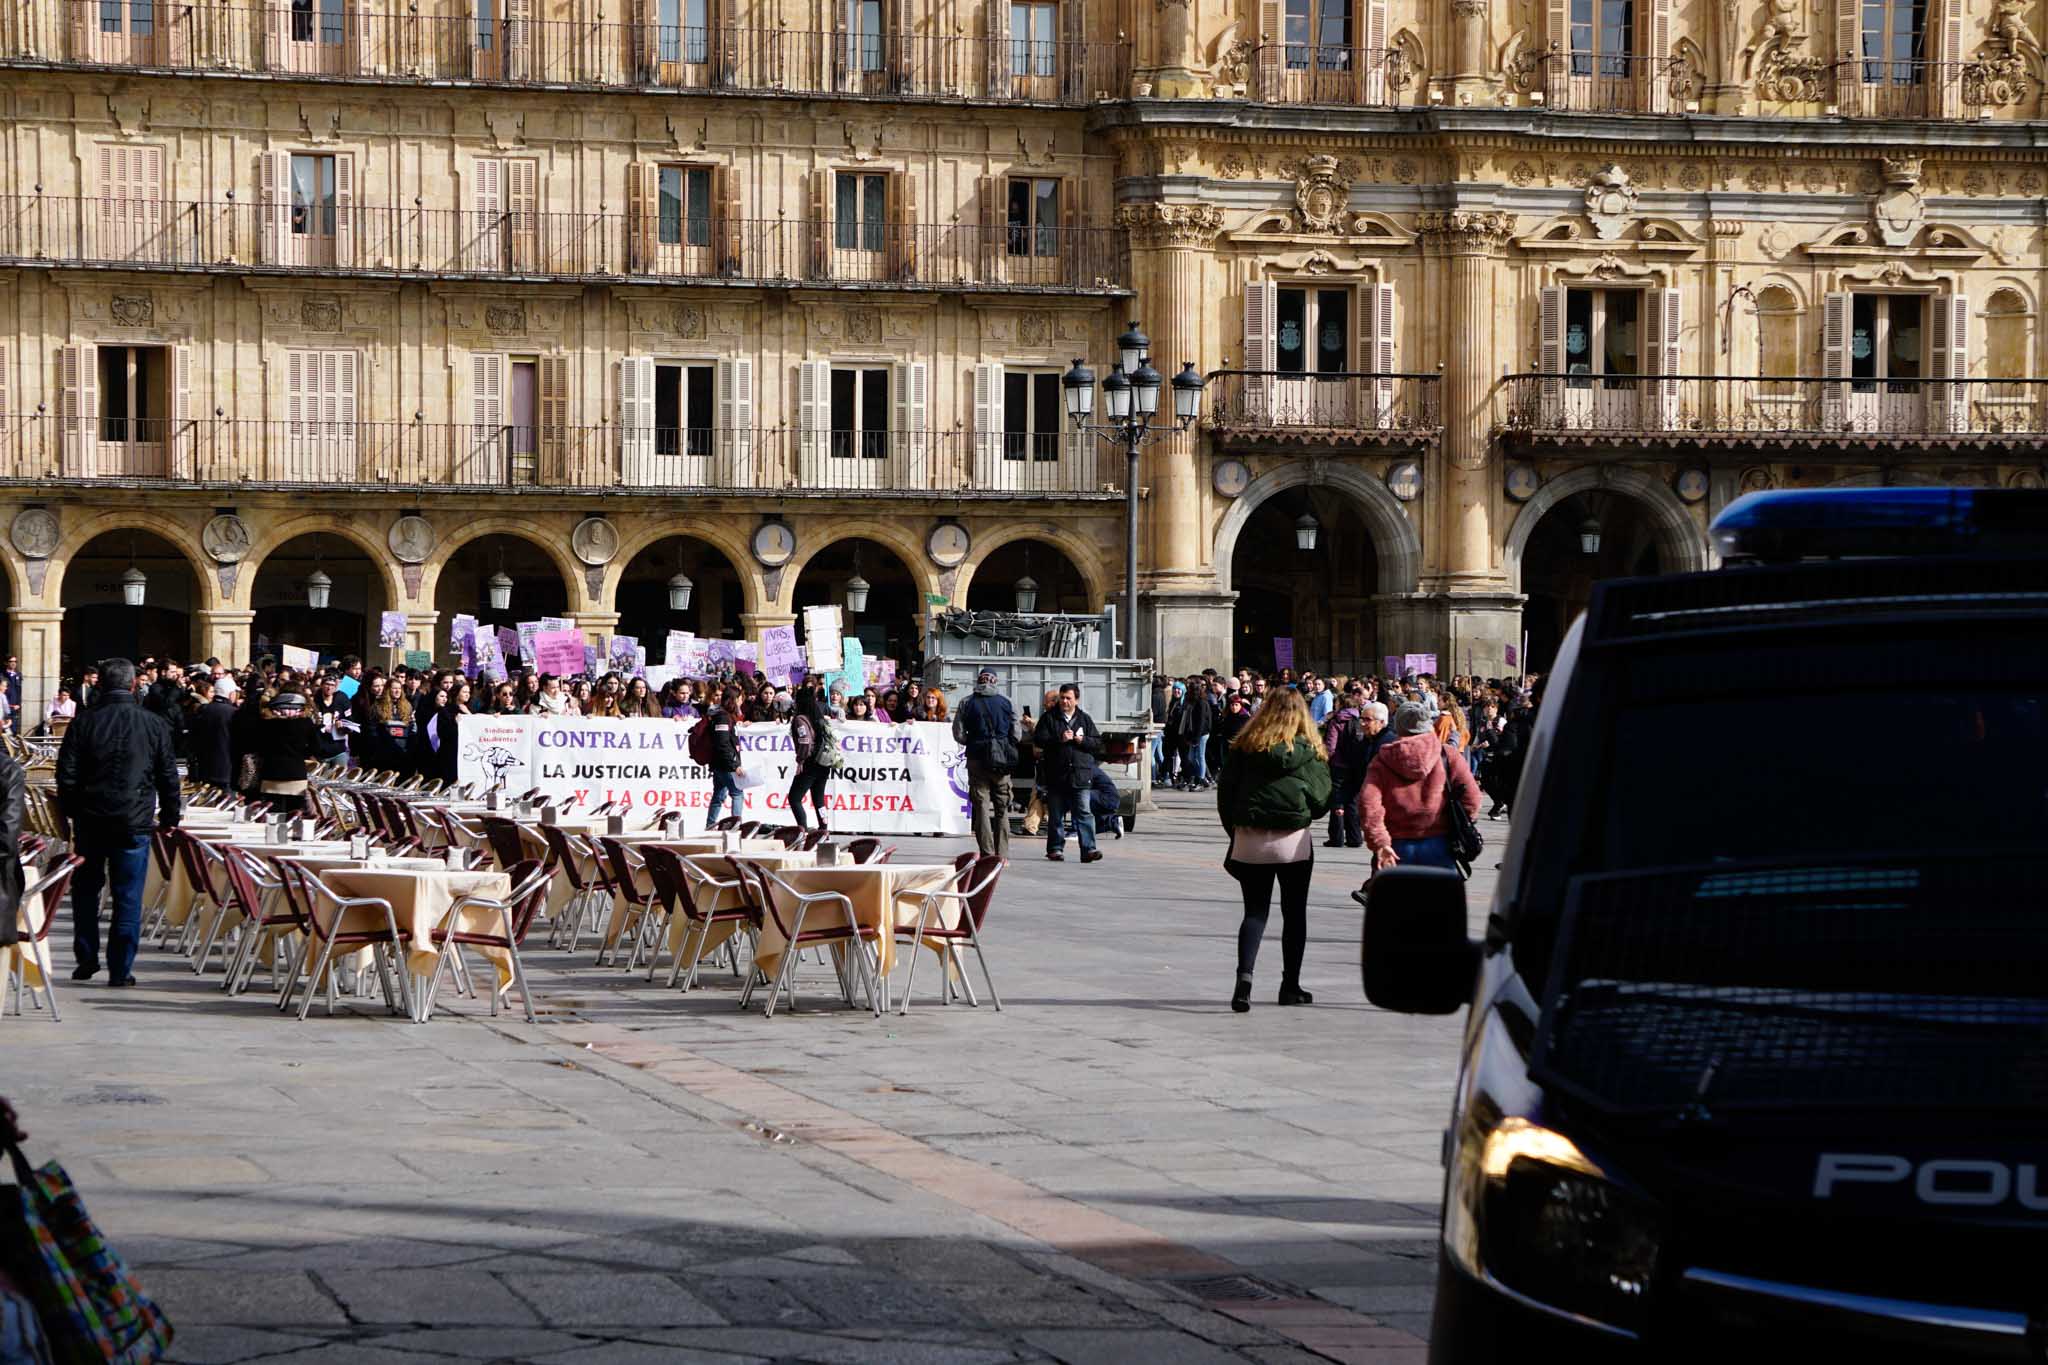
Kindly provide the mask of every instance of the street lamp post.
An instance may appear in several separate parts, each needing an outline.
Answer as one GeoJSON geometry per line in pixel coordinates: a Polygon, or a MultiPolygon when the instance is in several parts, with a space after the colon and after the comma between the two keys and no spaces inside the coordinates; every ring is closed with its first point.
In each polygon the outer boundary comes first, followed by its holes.
{"type": "Polygon", "coordinates": [[[1167,438],[1190,427],[1198,415],[1205,381],[1190,360],[1172,380],[1173,401],[1171,425],[1154,425],[1164,378],[1150,365],[1150,342],[1135,320],[1117,340],[1118,360],[1101,383],[1105,421],[1094,421],[1095,375],[1079,357],[1062,379],[1067,416],[1077,431],[1092,434],[1123,448],[1126,456],[1126,547],[1124,609],[1127,659],[1137,657],[1139,462],[1141,450],[1148,441],[1167,438]]]}

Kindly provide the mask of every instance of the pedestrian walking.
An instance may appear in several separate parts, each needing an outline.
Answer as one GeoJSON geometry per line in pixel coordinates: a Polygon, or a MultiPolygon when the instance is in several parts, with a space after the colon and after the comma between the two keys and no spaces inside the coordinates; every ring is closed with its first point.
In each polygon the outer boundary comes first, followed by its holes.
{"type": "Polygon", "coordinates": [[[742,794],[736,777],[742,770],[736,728],[742,704],[741,691],[735,686],[728,685],[719,703],[700,724],[706,727],[709,740],[707,766],[711,773],[712,789],[705,819],[707,829],[717,822],[723,804],[730,798],[732,815],[739,816],[743,810],[742,794]]]}
{"type": "Polygon", "coordinates": [[[180,786],[169,723],[142,708],[134,692],[136,669],[131,661],[118,658],[102,662],[95,702],[68,727],[59,751],[56,780],[60,801],[72,829],[74,852],[84,860],[72,882],[75,959],[73,980],[89,980],[100,969],[99,907],[102,889],[111,881],[112,891],[106,962],[112,987],[133,985],[132,967],[139,943],[142,892],[150,860],[151,830],[175,828],[180,819],[180,786]]]}
{"type": "Polygon", "coordinates": [[[1189,677],[1175,725],[1182,760],[1180,765],[1184,789],[1193,791],[1208,785],[1207,747],[1216,714],[1210,703],[1207,690],[1199,676],[1189,677]]]}
{"type": "Polygon", "coordinates": [[[1276,883],[1281,897],[1283,972],[1278,1004],[1307,1005],[1314,998],[1299,986],[1306,941],[1307,898],[1313,871],[1313,825],[1323,816],[1333,795],[1332,773],[1323,742],[1298,691],[1285,689],[1272,694],[1238,733],[1226,752],[1217,785],[1218,811],[1230,840],[1225,867],[1240,885],[1245,913],[1238,934],[1237,977],[1230,1008],[1239,1013],[1249,1011],[1254,967],[1267,924],[1276,883]]]}
{"type": "Polygon", "coordinates": [[[824,803],[825,789],[837,760],[837,750],[822,700],[823,695],[817,687],[806,685],[796,691],[790,727],[797,770],[787,794],[788,807],[798,828],[806,827],[803,799],[808,796],[820,830],[827,829],[824,803]]]}
{"type": "MultiPolygon", "coordinates": [[[[334,721],[331,713],[318,720],[307,714],[307,698],[296,692],[281,692],[271,699],[258,732],[258,790],[277,813],[296,814],[308,811],[308,764],[323,761],[342,753],[345,745],[332,735],[334,721]]],[[[451,733],[443,742],[442,749],[452,762],[456,745],[451,733]]],[[[445,710],[441,718],[452,723],[452,717],[445,710]]]]}
{"type": "Polygon", "coordinates": [[[198,703],[188,721],[188,775],[191,780],[224,789],[232,789],[233,765],[230,729],[235,715],[235,706],[217,693],[211,676],[193,681],[192,692],[198,703]]]}
{"type": "Polygon", "coordinates": [[[1033,736],[1038,755],[1036,786],[1046,806],[1047,860],[1063,861],[1064,823],[1071,812],[1081,847],[1080,861],[1091,864],[1104,856],[1096,846],[1095,824],[1088,796],[1102,744],[1096,724],[1078,705],[1079,685],[1068,682],[1059,689],[1058,703],[1041,716],[1033,736]]]}
{"type": "Polygon", "coordinates": [[[1394,739],[1382,745],[1367,771],[1359,802],[1365,837],[1373,851],[1377,869],[1404,863],[1457,870],[1449,845],[1449,801],[1458,800],[1469,816],[1476,816],[1481,796],[1461,755],[1437,741],[1429,714],[1420,703],[1404,703],[1394,714],[1394,739]]]}
{"type": "Polygon", "coordinates": [[[1365,701],[1363,688],[1353,688],[1349,705],[1335,718],[1324,738],[1332,769],[1335,793],[1330,813],[1329,835],[1325,846],[1358,848],[1365,842],[1357,802],[1372,760],[1385,742],[1388,713],[1385,704],[1365,701]]]}
{"type": "Polygon", "coordinates": [[[965,752],[974,833],[979,852],[1008,858],[1009,816],[1013,798],[1011,772],[1018,758],[1015,715],[1010,700],[997,690],[998,674],[992,669],[979,671],[972,693],[953,714],[953,734],[965,752]]]}

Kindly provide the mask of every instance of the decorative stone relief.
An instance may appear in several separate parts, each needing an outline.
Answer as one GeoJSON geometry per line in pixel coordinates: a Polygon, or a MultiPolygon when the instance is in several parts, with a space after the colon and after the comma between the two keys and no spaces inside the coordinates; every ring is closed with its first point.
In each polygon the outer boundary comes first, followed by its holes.
{"type": "Polygon", "coordinates": [[[325,332],[335,332],[339,330],[341,321],[341,305],[338,299],[330,298],[309,297],[301,300],[299,312],[299,324],[309,330],[325,332]]]}
{"type": "Polygon", "coordinates": [[[1142,247],[1177,246],[1207,247],[1222,229],[1223,215],[1218,207],[1205,204],[1152,202],[1117,205],[1114,222],[1132,233],[1135,245],[1142,247]]]}
{"type": "Polygon", "coordinates": [[[1763,466],[1755,466],[1744,470],[1740,477],[1739,486],[1741,492],[1767,491],[1775,486],[1775,480],[1770,468],[1763,466]]]}
{"type": "Polygon", "coordinates": [[[1791,232],[1781,223],[1774,222],[1767,225],[1759,236],[1758,245],[1765,255],[1774,260],[1781,259],[1791,250],[1794,244],[1791,232]]]}
{"type": "Polygon", "coordinates": [[[1592,175],[1583,195],[1586,214],[1598,239],[1610,241],[1619,239],[1635,213],[1639,194],[1626,172],[1618,166],[1610,166],[1592,175]]]}
{"type": "Polygon", "coordinates": [[[1451,250],[1492,252],[1504,246],[1513,232],[1515,219],[1513,214],[1497,211],[1431,211],[1418,216],[1418,231],[1423,237],[1436,239],[1451,250]]]}
{"type": "Polygon", "coordinates": [[[671,309],[667,317],[668,329],[680,337],[691,339],[701,338],[706,335],[707,321],[705,310],[700,306],[692,304],[680,304],[671,309]]]}
{"type": "Polygon", "coordinates": [[[1026,346],[1041,347],[1051,344],[1053,337],[1053,318],[1048,312],[1030,312],[1022,315],[1018,322],[1018,340],[1026,346]]]}
{"type": "Polygon", "coordinates": [[[338,104],[325,103],[321,104],[301,104],[299,111],[300,122],[307,139],[314,142],[327,142],[337,139],[343,112],[338,104]]]}
{"type": "Polygon", "coordinates": [[[43,592],[49,565],[48,559],[28,559],[24,566],[30,593],[39,597],[43,592]]]}
{"type": "Polygon", "coordinates": [[[1882,157],[1884,191],[1874,200],[1872,208],[1874,224],[1881,243],[1893,247],[1911,246],[1924,221],[1925,209],[1921,188],[1922,162],[1918,156],[1882,157]]]}
{"type": "Polygon", "coordinates": [[[487,305],[485,311],[485,326],[491,333],[503,335],[518,335],[527,332],[527,320],[525,308],[522,304],[508,302],[487,305]]]}
{"type": "Polygon", "coordinates": [[[417,563],[401,564],[401,576],[408,600],[418,600],[423,584],[424,565],[417,563]]]}
{"type": "Polygon", "coordinates": [[[109,315],[116,324],[132,327],[150,327],[155,325],[156,313],[154,297],[148,294],[134,295],[112,295],[109,301],[109,315]]]}
{"type": "Polygon", "coordinates": [[[239,516],[232,514],[221,514],[207,522],[201,533],[201,544],[206,553],[218,563],[224,565],[238,563],[249,554],[252,544],[252,537],[247,525],[239,516]]]}
{"type": "Polygon", "coordinates": [[[130,136],[149,128],[149,101],[136,90],[122,90],[107,96],[108,115],[123,136],[130,136]]]}
{"type": "Polygon", "coordinates": [[[1997,108],[2030,105],[2035,95],[2035,74],[2041,66],[2044,51],[2026,21],[2025,11],[2031,0],[1999,0],[1987,22],[1988,36],[1975,59],[1962,70],[1962,92],[1965,105],[1983,108],[1997,108]]]}
{"type": "Polygon", "coordinates": [[[509,150],[525,144],[524,115],[515,109],[505,108],[496,108],[483,111],[483,120],[490,133],[493,146],[498,150],[509,150]]]}
{"type": "Polygon", "coordinates": [[[217,563],[216,570],[220,590],[224,598],[232,599],[238,577],[239,563],[235,562],[217,563]]]}
{"type": "Polygon", "coordinates": [[[1343,232],[1348,225],[1346,211],[1352,178],[1356,173],[1355,165],[1328,155],[1319,154],[1306,157],[1295,169],[1296,213],[1300,229],[1309,232],[1343,232]]]}
{"type": "Polygon", "coordinates": [[[59,542],[60,526],[56,514],[44,508],[30,508],[18,513],[12,523],[10,537],[14,549],[25,558],[31,560],[42,560],[53,554],[59,542]]]}
{"type": "Polygon", "coordinates": [[[387,533],[387,545],[394,557],[403,565],[420,565],[431,553],[437,541],[437,535],[430,523],[416,514],[399,517],[387,533]]]}
{"type": "Polygon", "coordinates": [[[873,345],[880,343],[882,332],[882,321],[880,311],[873,308],[850,308],[845,313],[845,336],[852,344],[873,345]]]}
{"type": "Polygon", "coordinates": [[[603,517],[588,517],[578,523],[571,533],[570,542],[572,552],[586,565],[600,567],[610,562],[616,555],[620,546],[620,536],[615,525],[603,517]]]}

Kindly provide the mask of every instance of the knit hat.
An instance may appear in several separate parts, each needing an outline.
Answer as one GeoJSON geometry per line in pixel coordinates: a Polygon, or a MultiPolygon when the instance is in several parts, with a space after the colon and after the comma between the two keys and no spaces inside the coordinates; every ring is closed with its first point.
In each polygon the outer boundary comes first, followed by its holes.
{"type": "Polygon", "coordinates": [[[279,712],[303,710],[306,704],[304,696],[295,692],[282,692],[271,699],[270,706],[273,711],[279,712]]]}
{"type": "Polygon", "coordinates": [[[1404,738],[1425,733],[1432,729],[1426,709],[1418,703],[1408,702],[1402,704],[1395,713],[1393,725],[1396,738],[1404,738]]]}

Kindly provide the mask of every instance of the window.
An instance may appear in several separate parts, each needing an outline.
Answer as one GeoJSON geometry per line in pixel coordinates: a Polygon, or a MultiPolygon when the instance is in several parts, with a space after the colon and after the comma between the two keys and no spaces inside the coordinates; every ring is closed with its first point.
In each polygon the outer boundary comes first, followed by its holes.
{"type": "MultiPolygon", "coordinates": [[[[1563,347],[1566,373],[1574,375],[1634,376],[1641,373],[1639,323],[1642,299],[1640,290],[1567,290],[1563,347]]],[[[1607,380],[1605,387],[1630,388],[1633,380],[1617,378],[1607,380]]],[[[1589,387],[1589,380],[1574,381],[1573,388],[1589,387]]]]}
{"type": "Polygon", "coordinates": [[[1624,80],[1629,77],[1634,31],[1634,0],[1571,0],[1570,19],[1571,76],[1580,77],[1598,76],[1624,80]]]}
{"type": "Polygon", "coordinates": [[[1350,0],[1287,0],[1285,27],[1285,63],[1288,69],[1348,70],[1351,63],[1352,17],[1350,0]]]}
{"type": "Polygon", "coordinates": [[[830,416],[830,455],[834,458],[885,458],[888,450],[889,372],[886,368],[834,368],[831,373],[830,416]]]}
{"type": "Polygon", "coordinates": [[[291,39],[296,42],[316,42],[323,45],[339,46],[343,40],[343,0],[290,0],[290,27],[291,39]]]}
{"type": "Polygon", "coordinates": [[[659,169],[658,210],[658,240],[664,244],[710,245],[711,239],[711,169],[663,165],[659,169]]]}
{"type": "Polygon", "coordinates": [[[655,451],[656,455],[706,457],[713,451],[715,365],[657,362],[654,368],[655,425],[655,451]]]}
{"type": "Polygon", "coordinates": [[[1056,74],[1056,38],[1057,4],[1018,0],[1010,5],[1010,71],[1013,76],[1051,76],[1056,74]]]}
{"type": "MultiPolygon", "coordinates": [[[[2029,375],[2032,350],[2026,301],[2012,289],[2001,289],[1994,293],[1986,305],[1986,374],[1990,379],[2023,379],[2029,375]]],[[[2015,386],[2001,386],[2001,391],[2008,394],[2024,391],[2015,386]]]]}
{"type": "Polygon", "coordinates": [[[1283,287],[1276,291],[1276,327],[1274,343],[1277,370],[1284,374],[1339,374],[1349,369],[1351,291],[1347,289],[1308,289],[1283,287]]]}
{"type": "Polygon", "coordinates": [[[1002,456],[1005,460],[1055,461],[1058,457],[1062,415],[1062,399],[1059,373],[1036,373],[1005,370],[1003,374],[1004,390],[1004,434],[1002,456]]]}
{"type": "Polygon", "coordinates": [[[1912,392],[1924,372],[1923,298],[1916,295],[1882,295],[1856,294],[1852,299],[1849,362],[1851,378],[1860,382],[1851,386],[1854,392],[1876,392],[1878,380],[1887,381],[1888,392],[1912,392]]]}
{"type": "Polygon", "coordinates": [[[1920,64],[1926,58],[1926,0],[1862,0],[1860,81],[1873,85],[1918,85],[1920,64]]]}
{"type": "Polygon", "coordinates": [[[336,233],[335,156],[294,154],[291,158],[291,182],[290,231],[293,235],[331,237],[336,233]]]}
{"type": "Polygon", "coordinates": [[[708,62],[708,37],[709,33],[708,0],[659,0],[657,15],[658,59],[664,63],[702,64],[708,62]]]}
{"type": "Polygon", "coordinates": [[[163,394],[167,367],[164,348],[101,346],[96,349],[99,370],[100,440],[114,442],[156,442],[164,439],[163,424],[167,407],[163,394]]]}
{"type": "Polygon", "coordinates": [[[99,0],[99,28],[102,33],[135,36],[148,36],[154,32],[154,0],[99,0]]]}
{"type": "Polygon", "coordinates": [[[1050,178],[1013,178],[1008,183],[1008,219],[1007,250],[1009,255],[1049,257],[1059,255],[1059,180],[1050,178]]]}
{"type": "Polygon", "coordinates": [[[882,0],[846,0],[845,16],[846,32],[846,64],[849,71],[867,73],[883,71],[882,0]]]}
{"type": "Polygon", "coordinates": [[[879,252],[884,247],[887,197],[885,174],[839,172],[836,177],[835,247],[879,252]]]}
{"type": "Polygon", "coordinates": [[[489,52],[495,50],[496,18],[496,0],[473,0],[476,24],[474,45],[479,52],[489,52]]]}

